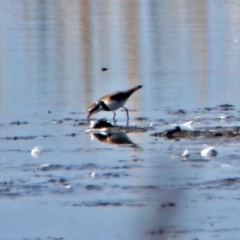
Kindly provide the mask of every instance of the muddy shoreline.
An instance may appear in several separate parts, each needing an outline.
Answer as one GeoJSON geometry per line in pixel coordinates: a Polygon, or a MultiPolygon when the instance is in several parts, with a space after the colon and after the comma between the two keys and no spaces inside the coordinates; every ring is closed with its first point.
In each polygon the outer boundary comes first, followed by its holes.
{"type": "Polygon", "coordinates": [[[158,132],[151,134],[151,136],[158,137],[162,137],[166,139],[171,139],[190,138],[198,137],[211,138],[219,138],[223,137],[228,138],[235,138],[240,136],[240,127],[236,126],[237,127],[222,127],[220,126],[208,128],[204,128],[197,130],[184,130],[180,128],[182,127],[177,126],[171,129],[168,129],[162,132],[158,132]]]}

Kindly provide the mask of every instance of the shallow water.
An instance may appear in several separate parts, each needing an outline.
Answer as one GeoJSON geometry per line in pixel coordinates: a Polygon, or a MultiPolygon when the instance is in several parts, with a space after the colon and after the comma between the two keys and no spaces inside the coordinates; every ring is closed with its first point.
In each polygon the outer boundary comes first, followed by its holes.
{"type": "MultiPolygon", "coordinates": [[[[239,175],[239,138],[226,138],[206,139],[201,137],[170,141],[150,134],[170,129],[196,117],[193,128],[238,126],[240,109],[239,102],[240,51],[239,42],[240,37],[239,26],[240,14],[238,1],[126,1],[38,1],[19,1],[12,5],[10,1],[1,1],[0,6],[0,109],[0,164],[1,168],[0,195],[1,226],[0,239],[202,239],[238,239],[240,228],[238,222],[240,180],[239,175]],[[85,132],[88,128],[86,110],[89,103],[110,92],[127,89],[139,84],[145,86],[131,96],[126,105],[130,115],[129,126],[149,128],[147,132],[132,132],[120,137],[127,139],[128,144],[113,144],[111,139],[98,139],[85,132]],[[205,158],[199,155],[205,144],[213,144],[218,152],[215,158],[205,158]],[[38,158],[32,157],[31,150],[37,146],[42,146],[42,155],[38,158]],[[190,158],[179,157],[185,149],[189,150],[190,158]],[[108,71],[101,71],[104,66],[108,71]]],[[[117,124],[123,126],[127,124],[125,111],[117,110],[117,124]]],[[[113,113],[103,112],[93,116],[96,120],[105,117],[111,122],[113,113]]]]}

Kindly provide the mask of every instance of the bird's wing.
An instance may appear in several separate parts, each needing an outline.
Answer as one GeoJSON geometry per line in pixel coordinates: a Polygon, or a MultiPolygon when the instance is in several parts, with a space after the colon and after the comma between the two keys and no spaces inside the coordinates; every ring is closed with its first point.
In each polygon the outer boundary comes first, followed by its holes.
{"type": "Polygon", "coordinates": [[[114,92],[114,93],[107,95],[101,98],[101,100],[106,101],[122,101],[129,97],[130,95],[129,93],[123,92],[114,92]]]}

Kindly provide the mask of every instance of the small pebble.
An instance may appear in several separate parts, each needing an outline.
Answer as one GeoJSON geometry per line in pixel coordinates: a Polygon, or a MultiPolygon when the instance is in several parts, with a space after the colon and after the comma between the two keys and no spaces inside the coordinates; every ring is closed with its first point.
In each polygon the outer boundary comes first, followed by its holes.
{"type": "Polygon", "coordinates": [[[40,158],[42,155],[43,149],[41,147],[37,146],[38,147],[34,147],[31,151],[31,155],[36,158],[40,158]]]}
{"type": "Polygon", "coordinates": [[[201,156],[206,157],[215,157],[217,155],[217,151],[215,150],[213,146],[209,146],[211,147],[208,147],[204,149],[200,152],[201,156]]]}

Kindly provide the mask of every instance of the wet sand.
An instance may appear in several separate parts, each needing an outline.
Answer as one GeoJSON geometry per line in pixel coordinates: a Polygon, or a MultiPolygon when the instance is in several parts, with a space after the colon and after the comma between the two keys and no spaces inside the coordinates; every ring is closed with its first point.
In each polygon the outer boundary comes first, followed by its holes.
{"type": "Polygon", "coordinates": [[[23,119],[1,124],[1,130],[6,132],[1,137],[1,158],[2,179],[0,183],[1,210],[3,209],[1,224],[6,230],[5,239],[13,239],[16,234],[10,231],[13,225],[22,228],[26,224],[30,227],[19,232],[19,239],[70,239],[78,239],[74,232],[78,227],[85,239],[105,239],[99,232],[105,226],[105,236],[122,239],[142,238],[147,239],[200,239],[204,238],[219,239],[224,239],[228,236],[236,236],[240,229],[237,223],[237,213],[240,197],[237,190],[240,185],[238,160],[240,155],[238,148],[239,136],[235,134],[238,121],[238,110],[234,109],[228,110],[228,114],[232,116],[221,122],[221,118],[214,118],[222,108],[218,107],[212,109],[209,118],[209,110],[201,109],[191,114],[201,114],[198,118],[192,122],[191,129],[182,130],[182,122],[175,126],[176,118],[184,120],[186,114],[178,111],[172,112],[166,111],[169,121],[160,119],[154,122],[146,118],[130,119],[128,126],[124,120],[118,122],[116,126],[112,126],[103,134],[86,132],[89,128],[89,124],[77,113],[70,113],[62,119],[54,119],[40,123],[41,131],[33,134],[25,134],[31,131],[35,123],[23,119]],[[218,155],[214,157],[201,157],[200,152],[206,143],[215,145],[218,155]],[[215,130],[228,133],[209,137],[209,125],[215,130]],[[41,145],[39,156],[32,156],[30,146],[35,147],[41,145]],[[166,133],[173,133],[175,128],[177,133],[184,132],[184,136],[166,137],[166,133]],[[49,226],[50,222],[55,222],[58,231],[54,232],[49,226]],[[188,147],[189,154],[186,158],[181,154],[188,147]],[[66,223],[66,229],[58,229],[66,223]],[[114,231],[107,228],[115,225],[114,231]],[[85,223],[89,227],[84,229],[85,223]],[[91,236],[90,229],[94,229],[91,236]]]}

